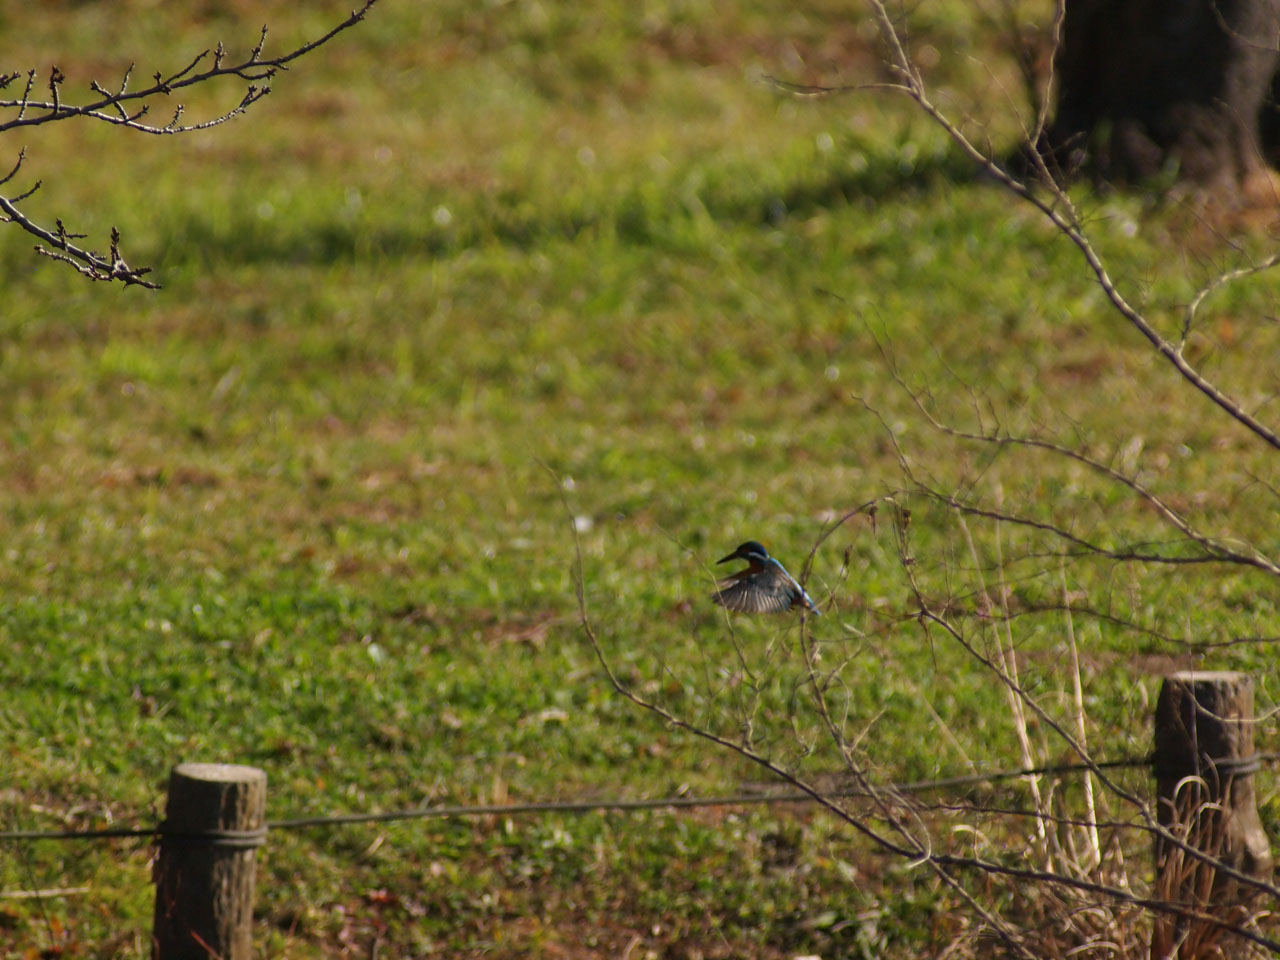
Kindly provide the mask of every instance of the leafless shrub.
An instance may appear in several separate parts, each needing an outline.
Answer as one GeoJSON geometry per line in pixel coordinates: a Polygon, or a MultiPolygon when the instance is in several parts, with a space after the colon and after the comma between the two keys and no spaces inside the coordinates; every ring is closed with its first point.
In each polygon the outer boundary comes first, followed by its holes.
{"type": "MultiPolygon", "coordinates": [[[[1100,764],[1086,707],[1078,634],[1083,624],[1102,623],[1176,643],[1189,655],[1215,646],[1174,632],[1131,598],[1147,577],[1175,581],[1189,569],[1243,571],[1274,590],[1280,566],[1265,538],[1188,506],[1142,471],[1141,444],[1109,448],[1081,431],[1065,413],[1051,424],[1031,413],[1000,409],[956,374],[952,383],[914,382],[887,335],[874,331],[884,370],[916,419],[907,431],[870,400],[862,406],[898,463],[902,485],[835,520],[818,536],[801,579],[805,581],[815,552],[853,525],[890,544],[903,590],[890,603],[867,614],[873,626],[832,641],[830,622],[819,637],[807,620],[764,644],[739,638],[731,620],[732,663],[705,661],[700,679],[661,661],[652,675],[616,669],[616,646],[606,625],[589,610],[579,568],[579,605],[585,633],[614,689],[637,706],[797,787],[877,848],[933,875],[968,909],[970,922],[945,946],[948,956],[1133,957],[1151,955],[1153,930],[1175,931],[1175,939],[1154,944],[1183,958],[1238,955],[1245,949],[1280,953],[1256,906],[1221,915],[1206,896],[1217,884],[1236,883],[1251,903],[1276,901],[1280,889],[1224,856],[1211,833],[1163,825],[1142,782],[1132,783],[1100,764]],[[1071,788],[1045,777],[1026,777],[1026,808],[969,801],[931,802],[896,789],[874,741],[879,716],[856,707],[860,665],[913,633],[928,651],[945,645],[963,655],[1004,701],[1015,748],[1028,768],[1064,755],[1087,769],[1071,788]],[[1062,636],[1062,658],[1050,668],[1053,685],[1029,677],[1018,633],[1033,623],[1050,623],[1062,636]],[[1035,489],[1045,464],[1068,470],[1084,494],[1061,499],[1035,489]],[[913,521],[926,514],[948,544],[930,556],[916,550],[913,521]],[[1149,849],[1158,842],[1171,867],[1154,886],[1148,877],[1149,849]],[[669,692],[700,684],[704,697],[695,711],[669,692]]],[[[1137,333],[1181,385],[1181,402],[1242,431],[1250,471],[1280,448],[1280,434],[1258,411],[1195,364],[1190,348],[1204,302],[1220,290],[1278,264],[1280,256],[1234,266],[1213,275],[1185,305],[1176,328],[1126,298],[1074,203],[1033,150],[1047,122],[1052,77],[1043,82],[1021,139],[1032,166],[1026,178],[1015,174],[935,103],[907,49],[900,19],[873,0],[892,79],[856,88],[782,87],[805,96],[857,91],[888,91],[908,97],[984,174],[1080,253],[1083,280],[1102,292],[1109,320],[1137,333]]],[[[904,670],[902,681],[937,728],[940,744],[980,770],[983,757],[938,715],[904,670]]],[[[1251,496],[1276,498],[1267,474],[1250,473],[1251,496]]],[[[848,550],[831,595],[837,595],[850,565],[848,550]]],[[[1260,640],[1234,636],[1219,645],[1260,640]]],[[[1060,3],[1050,33],[1062,24],[1060,3]]]]}

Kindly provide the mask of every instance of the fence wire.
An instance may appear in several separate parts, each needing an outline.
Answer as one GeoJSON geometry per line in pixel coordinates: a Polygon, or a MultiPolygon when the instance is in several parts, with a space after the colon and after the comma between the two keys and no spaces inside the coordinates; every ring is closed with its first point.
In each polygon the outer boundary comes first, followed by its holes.
{"type": "MultiPolygon", "coordinates": [[[[375,813],[356,813],[271,820],[265,825],[267,832],[436,818],[453,818],[548,813],[582,813],[602,811],[637,811],[657,809],[814,802],[818,797],[851,798],[871,796],[868,791],[854,788],[813,791],[779,789],[773,784],[761,784],[748,791],[712,797],[672,796],[642,799],[603,798],[519,803],[434,806],[375,813]]],[[[1036,776],[1066,775],[1094,771],[1153,766],[1150,756],[1085,763],[1069,763],[961,775],[876,787],[886,794],[913,794],[1036,776]]],[[[23,830],[0,831],[0,841],[87,840],[175,836],[162,825],[150,827],[129,827],[57,831],[23,830]]],[[[224,831],[181,835],[187,838],[227,839],[224,831]]],[[[1280,754],[1259,753],[1252,758],[1260,762],[1280,761],[1280,754]]]]}

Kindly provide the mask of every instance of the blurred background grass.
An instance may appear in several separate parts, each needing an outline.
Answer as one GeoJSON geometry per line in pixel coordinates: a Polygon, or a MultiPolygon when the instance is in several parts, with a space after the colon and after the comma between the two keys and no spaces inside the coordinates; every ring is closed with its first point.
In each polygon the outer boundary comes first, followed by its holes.
{"type": "MultiPolygon", "coordinates": [[[[16,227],[1,232],[0,391],[3,475],[0,660],[6,687],[4,824],[16,829],[154,821],[170,766],[185,759],[253,763],[269,772],[271,818],[423,804],[723,791],[760,774],[624,705],[607,688],[576,623],[573,529],[581,532],[587,600],[622,675],[694,717],[731,725],[739,708],[727,676],[738,644],[762,659],[764,716],[783,751],[794,626],[785,620],[739,624],[736,638],[708,600],[711,561],[756,537],[797,570],[826,521],[903,484],[889,444],[862,397],[943,476],[981,468],[1012,503],[1127,543],[1162,533],[1117,492],[1064,463],[983,457],[928,433],[886,368],[872,331],[888,341],[906,376],[963,419],[976,392],[1013,426],[1074,438],[1103,459],[1129,455],[1205,526],[1274,541],[1274,507],[1250,477],[1271,475],[1243,435],[1192,398],[1111,315],[1072,248],[973,172],[904,101],[870,94],[801,102],[778,95],[765,76],[839,85],[880,76],[874,25],[842,3],[403,3],[385,0],[363,25],[289,70],[247,118],[186,138],[153,138],[78,122],[7,134],[0,145],[46,185],[24,207],[104,242],[118,225],[130,262],[154,264],[162,292],[103,288],[35,255],[16,227]]],[[[273,836],[260,877],[258,940],[264,956],[420,955],[587,956],[640,944],[660,956],[918,955],[955,935],[955,903],[931,879],[898,873],[819,816],[780,809],[374,826],[273,836]]],[[[887,778],[1017,764],[1015,737],[989,677],[894,617],[911,608],[889,525],[855,521],[815,555],[810,590],[830,605],[817,635],[850,663],[849,717],[887,778]]],[[[1094,621],[1084,638],[1091,719],[1104,753],[1143,752],[1150,673],[1200,662],[1181,643],[1274,632],[1274,587],[1247,574],[1071,567],[1073,587],[1149,632],[1094,621]]],[[[277,49],[320,34],[347,11],[322,4],[135,2],[0,8],[0,67],[61,67],[65,93],[178,67],[217,40],[247,50],[264,20],[277,49]]],[[[88,888],[42,905],[0,901],[0,942],[103,956],[144,956],[151,899],[145,844],[16,847],[0,868],[2,889],[88,888]]],[[[1080,200],[1123,285],[1169,331],[1198,283],[1267,245],[1264,233],[1225,238],[1177,207],[1082,191],[1080,200]]],[[[943,3],[913,12],[912,43],[945,105],[1002,146],[1014,143],[1019,93],[1006,32],[967,5],[943,3]]],[[[1263,279],[1220,293],[1189,350],[1254,406],[1275,393],[1274,285],[1263,279]]],[[[1062,621],[1030,613],[1050,593],[1033,578],[1009,595],[1027,608],[1016,641],[1040,692],[1062,691],[1062,621]]],[[[923,575],[940,590],[969,562],[948,511],[917,507],[914,545],[923,575]]],[[[1214,655],[1212,666],[1262,668],[1266,653],[1247,645],[1214,655]]],[[[226,87],[190,98],[189,119],[239,99],[226,87]]],[[[1006,530],[1003,549],[1035,566],[1035,542],[1006,530]]]]}

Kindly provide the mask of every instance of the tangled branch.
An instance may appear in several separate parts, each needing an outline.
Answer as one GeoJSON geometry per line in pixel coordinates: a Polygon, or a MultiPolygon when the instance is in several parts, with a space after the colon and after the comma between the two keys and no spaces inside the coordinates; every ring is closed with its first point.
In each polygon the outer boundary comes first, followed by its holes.
{"type": "MultiPolygon", "coordinates": [[[[960,884],[957,875],[976,874],[1041,885],[1063,891],[1094,896],[1110,903],[1193,921],[1211,929],[1230,933],[1280,955],[1280,943],[1246,924],[1231,922],[1191,905],[1155,896],[1141,896],[1125,885],[1107,882],[1086,872],[1022,867],[980,856],[959,855],[936,850],[921,816],[938,805],[923,804],[879,781],[857,759],[857,745],[848,738],[843,720],[833,715],[827,694],[839,678],[836,669],[820,674],[816,647],[802,624],[801,642],[811,706],[844,760],[846,775],[862,798],[871,802],[870,813],[857,810],[841,799],[849,792],[831,789],[820,780],[806,778],[784,762],[748,742],[717,731],[711,724],[689,718],[636,688],[618,673],[587,605],[583,557],[577,531],[572,526],[575,550],[573,577],[580,624],[592,654],[615,693],[667,725],[745,759],[776,779],[799,790],[881,850],[913,867],[925,866],[974,910],[1013,955],[1032,959],[1038,955],[1019,931],[960,884]]],[[[912,574],[913,564],[907,541],[907,529],[900,512],[896,522],[900,561],[919,605],[910,618],[926,630],[936,625],[999,681],[1067,745],[1110,794],[1131,806],[1138,818],[1138,823],[1060,817],[1041,810],[995,811],[1083,829],[1137,827],[1178,849],[1190,861],[1204,863],[1218,873],[1280,900],[1280,888],[1260,880],[1195,847],[1159,823],[1149,804],[1111,778],[1107,769],[1003,667],[976,648],[956,625],[933,609],[912,574]]],[[[872,515],[879,502],[873,501],[848,514],[822,534],[825,539],[853,515],[872,515]]]]}
{"type": "MultiPolygon", "coordinates": [[[[925,805],[897,791],[876,771],[873,729],[884,709],[867,718],[857,714],[855,659],[864,651],[880,657],[874,632],[861,632],[847,619],[832,627],[841,612],[835,593],[824,606],[823,635],[815,637],[803,617],[788,637],[759,650],[741,642],[727,622],[732,651],[703,674],[724,679],[702,689],[707,706],[695,712],[664,692],[677,671],[662,661],[663,683],[644,683],[615,668],[613,639],[588,613],[581,551],[575,575],[580,620],[587,641],[614,692],[661,721],[735,755],[805,792],[878,850],[934,873],[1014,956],[1041,956],[1035,931],[958,881],[965,877],[1004,878],[1016,896],[1035,890],[1054,903],[1053,922],[1072,928],[1078,939],[1054,956],[1079,955],[1108,937],[1129,938],[1113,955],[1139,951],[1135,919],[1174,916],[1199,926],[1211,938],[1227,933],[1277,954],[1280,942],[1259,929],[1257,913],[1222,915],[1125,871],[1119,833],[1129,829],[1155,839],[1205,875],[1236,883],[1259,903],[1280,900],[1280,887],[1162,823],[1146,793],[1098,764],[1086,734],[1085,696],[1075,623],[1091,621],[1181,645],[1185,653],[1263,639],[1238,638],[1214,645],[1175,641],[1164,631],[1122,619],[1086,593],[1080,603],[1068,584],[1068,563],[1112,572],[1123,563],[1138,574],[1203,567],[1280,577],[1280,563],[1261,537],[1226,534],[1120,455],[1100,455],[1079,436],[1063,441],[1047,429],[1011,429],[970,393],[976,417],[950,417],[925,387],[912,388],[878,337],[881,361],[940,447],[985,451],[978,479],[968,474],[952,485],[929,474],[961,470],[944,454],[915,460],[884,414],[862,401],[876,418],[908,489],[866,503],[821,530],[800,577],[807,582],[818,547],[854,516],[875,519],[877,506],[889,514],[902,594],[866,613],[881,625],[957,654],[991,693],[1005,698],[1026,769],[1034,749],[1055,750],[1086,767],[1084,816],[1063,814],[1056,784],[1027,778],[1031,810],[988,804],[925,805]],[[1059,462],[1141,517],[1154,517],[1154,537],[1084,529],[1041,503],[1006,507],[1000,493],[985,500],[975,491],[997,458],[1059,462]],[[1063,625],[1064,669],[1072,681],[1056,702],[1038,689],[1013,630],[1014,618],[1052,610],[1063,625]],[[944,848],[957,831],[980,832],[971,823],[953,824],[945,837],[930,813],[946,809],[1025,817],[1036,832],[1027,842],[1036,859],[1012,861],[996,843],[971,852],[944,848]],[[922,501],[961,533],[972,566],[915,555],[910,508],[922,501]],[[1036,582],[1057,575],[1061,599],[1015,612],[1011,597],[1030,564],[1036,582]],[[983,558],[966,523],[994,531],[983,558]],[[852,784],[864,799],[862,807],[846,802],[831,784],[852,784]],[[815,773],[807,761],[826,759],[829,767],[815,773]],[[1002,537],[1019,541],[1007,554],[1002,537]]],[[[1084,257],[1083,281],[1103,291],[1107,317],[1137,331],[1154,354],[1212,406],[1207,409],[1245,426],[1265,455],[1280,448],[1280,435],[1186,358],[1188,339],[1203,303],[1224,287],[1280,264],[1280,256],[1224,273],[1202,286],[1180,313],[1180,335],[1164,336],[1159,323],[1124,296],[1070,198],[1034,150],[1047,121],[1053,78],[1048,79],[1023,137],[1033,171],[1024,182],[936,106],[906,48],[904,29],[880,0],[873,0],[893,80],[841,88],[776,86],[801,96],[884,89],[907,95],[996,186],[1036,212],[1084,257]]],[[[904,682],[956,749],[965,749],[910,678],[904,682]]],[[[1056,41],[1062,30],[1061,2],[1051,28],[1056,41]]],[[[847,576],[851,551],[846,550],[839,581],[847,576]]]]}

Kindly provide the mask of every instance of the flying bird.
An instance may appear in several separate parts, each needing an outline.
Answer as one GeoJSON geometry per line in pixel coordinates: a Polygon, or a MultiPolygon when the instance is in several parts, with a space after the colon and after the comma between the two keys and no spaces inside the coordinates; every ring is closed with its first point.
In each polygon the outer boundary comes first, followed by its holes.
{"type": "Polygon", "coordinates": [[[759,542],[748,541],[737,547],[735,551],[717,562],[721,564],[737,559],[746,560],[749,566],[717,582],[717,592],[710,599],[730,610],[748,613],[783,612],[799,605],[805,606],[816,615],[820,615],[818,608],[800,584],[790,575],[779,561],[771,556],[759,542]]]}

